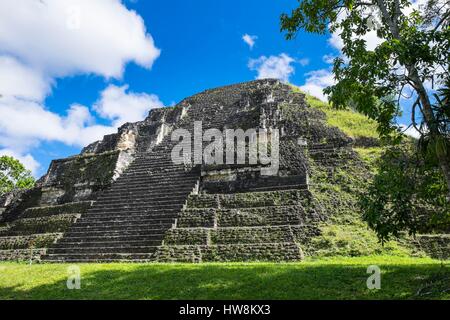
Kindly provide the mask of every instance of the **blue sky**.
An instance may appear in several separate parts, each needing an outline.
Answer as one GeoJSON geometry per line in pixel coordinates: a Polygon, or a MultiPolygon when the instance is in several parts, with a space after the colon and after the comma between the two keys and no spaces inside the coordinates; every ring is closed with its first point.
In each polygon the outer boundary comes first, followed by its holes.
{"type": "Polygon", "coordinates": [[[51,160],[77,154],[83,145],[96,140],[104,134],[115,131],[122,122],[142,120],[149,108],[171,105],[190,95],[209,88],[266,77],[277,77],[303,87],[307,91],[320,96],[321,89],[332,81],[328,58],[339,54],[339,42],[335,36],[300,33],[295,40],[287,41],[280,31],[279,20],[281,13],[289,11],[297,5],[297,0],[232,0],[222,1],[200,0],[149,1],[89,0],[45,0],[37,2],[6,0],[0,4],[0,90],[4,90],[0,99],[0,153],[17,156],[38,176],[45,173],[51,160]]]}

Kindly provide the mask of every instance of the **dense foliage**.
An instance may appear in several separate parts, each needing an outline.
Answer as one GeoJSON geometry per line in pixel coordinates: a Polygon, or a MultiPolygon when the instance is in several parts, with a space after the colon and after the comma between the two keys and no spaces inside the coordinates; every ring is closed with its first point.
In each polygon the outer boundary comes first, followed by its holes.
{"type": "Polygon", "coordinates": [[[0,196],[11,191],[15,189],[28,189],[34,186],[35,180],[32,175],[30,171],[25,168],[18,160],[8,156],[0,156],[0,196]]]}
{"type": "Polygon", "coordinates": [[[377,173],[365,194],[360,198],[364,214],[364,218],[377,233],[382,242],[388,240],[393,236],[399,238],[401,231],[408,231],[412,236],[418,232],[445,232],[450,231],[450,205],[446,198],[446,187],[442,175],[433,159],[428,159],[415,151],[416,146],[411,143],[405,143],[400,146],[389,147],[377,162],[377,173]]]}

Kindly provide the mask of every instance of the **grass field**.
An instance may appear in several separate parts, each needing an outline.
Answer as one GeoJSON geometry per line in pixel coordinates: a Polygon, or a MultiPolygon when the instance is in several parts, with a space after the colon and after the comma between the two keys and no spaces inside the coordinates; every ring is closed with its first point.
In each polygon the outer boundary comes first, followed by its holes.
{"type": "Polygon", "coordinates": [[[442,262],[425,258],[404,258],[388,256],[374,256],[354,258],[332,258],[285,264],[267,263],[193,264],[80,264],[81,276],[81,290],[67,290],[68,264],[34,264],[0,263],[0,299],[450,299],[450,262],[442,262]],[[369,275],[366,268],[370,265],[378,265],[381,270],[381,289],[369,290],[365,284],[369,275]]]}

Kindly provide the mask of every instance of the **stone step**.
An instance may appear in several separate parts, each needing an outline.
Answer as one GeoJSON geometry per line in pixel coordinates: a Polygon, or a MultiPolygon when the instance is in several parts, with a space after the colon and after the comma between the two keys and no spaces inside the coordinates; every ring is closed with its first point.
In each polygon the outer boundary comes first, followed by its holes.
{"type": "Polygon", "coordinates": [[[77,244],[81,246],[101,246],[98,244],[113,243],[140,243],[150,243],[157,244],[162,241],[164,234],[152,234],[148,235],[103,235],[84,237],[65,237],[59,240],[58,243],[59,246],[69,243],[77,244]]]}
{"type": "Polygon", "coordinates": [[[77,223],[92,222],[109,222],[111,223],[123,221],[130,222],[143,221],[147,221],[150,219],[156,220],[167,219],[174,219],[179,215],[175,214],[171,214],[173,215],[160,215],[156,216],[146,215],[132,216],[128,215],[116,216],[112,216],[110,217],[106,215],[102,217],[83,216],[77,220],[77,223]]]}
{"type": "Polygon", "coordinates": [[[134,210],[128,210],[125,212],[122,210],[110,210],[106,212],[101,211],[91,211],[82,216],[102,216],[109,215],[113,216],[118,215],[122,216],[127,215],[142,215],[146,214],[150,216],[155,215],[164,215],[166,214],[171,215],[171,214],[180,212],[180,209],[164,209],[164,210],[152,208],[147,208],[149,209],[139,210],[140,209],[134,210]]]}
{"type": "Polygon", "coordinates": [[[100,198],[97,203],[98,206],[104,203],[112,204],[121,203],[131,203],[135,204],[146,203],[158,203],[178,201],[183,201],[187,198],[188,194],[184,193],[185,194],[174,194],[170,193],[172,194],[168,194],[156,196],[152,194],[144,197],[134,197],[130,196],[126,197],[120,197],[100,198]]]}
{"type": "Polygon", "coordinates": [[[292,190],[306,190],[308,189],[308,185],[304,184],[294,184],[290,185],[284,185],[276,186],[266,187],[248,188],[250,189],[243,191],[238,192],[240,193],[261,192],[279,191],[292,190]]]}
{"type": "Polygon", "coordinates": [[[170,209],[177,209],[181,210],[184,203],[177,202],[179,203],[174,202],[174,203],[157,204],[135,205],[131,204],[117,205],[100,205],[100,204],[89,210],[90,213],[96,212],[100,212],[119,211],[126,212],[129,210],[136,210],[157,209],[161,210],[170,209]]]}
{"type": "Polygon", "coordinates": [[[89,221],[77,222],[67,231],[72,231],[74,227],[91,227],[91,228],[100,226],[104,225],[105,227],[108,226],[112,227],[117,226],[123,226],[121,227],[130,226],[134,226],[141,225],[152,226],[172,224],[174,223],[174,219],[169,218],[165,219],[159,218],[161,219],[154,219],[136,220],[132,221],[128,220],[123,220],[119,221],[119,220],[104,222],[106,221],[89,221]]]}
{"type": "Polygon", "coordinates": [[[162,227],[151,227],[145,226],[139,227],[139,226],[131,228],[125,229],[117,229],[113,230],[105,228],[101,229],[92,230],[91,228],[87,228],[82,231],[76,232],[72,231],[64,233],[64,237],[70,238],[74,237],[78,238],[83,237],[95,236],[104,235],[112,235],[110,236],[119,235],[139,235],[160,234],[166,232],[170,226],[166,226],[162,227]]]}
{"type": "Polygon", "coordinates": [[[147,190],[143,189],[139,190],[135,190],[135,192],[131,191],[131,189],[125,190],[117,190],[109,192],[104,194],[104,200],[108,201],[114,199],[139,199],[153,197],[157,197],[166,196],[173,193],[176,195],[185,195],[185,197],[189,196],[194,190],[195,184],[191,184],[182,190],[178,189],[160,189],[159,191],[151,190],[147,190]]]}
{"type": "Polygon", "coordinates": [[[157,250],[158,246],[128,246],[124,246],[110,247],[103,247],[83,248],[79,248],[61,247],[49,249],[47,250],[47,254],[52,255],[57,254],[68,255],[72,255],[100,253],[102,254],[107,253],[126,253],[131,254],[152,253],[157,250]]]}
{"type": "Polygon", "coordinates": [[[185,177],[170,177],[169,176],[170,180],[163,180],[163,177],[153,179],[147,178],[149,179],[133,179],[127,180],[123,179],[119,181],[118,179],[111,188],[111,190],[115,190],[118,188],[122,189],[124,187],[128,189],[138,187],[153,186],[175,188],[179,184],[195,183],[200,178],[196,176],[187,176],[185,177]]]}
{"type": "Polygon", "coordinates": [[[118,224],[114,225],[108,224],[100,224],[96,226],[79,226],[75,225],[66,233],[69,237],[73,233],[82,234],[80,233],[98,232],[96,231],[103,232],[113,232],[117,231],[118,232],[122,231],[126,232],[128,230],[167,230],[172,227],[173,223],[171,220],[171,222],[156,224],[144,224],[146,225],[138,224],[118,224]]]}
{"type": "Polygon", "coordinates": [[[185,198],[175,198],[177,199],[155,200],[150,199],[146,201],[122,200],[112,202],[106,201],[101,202],[91,209],[106,208],[127,208],[134,207],[132,208],[149,207],[159,206],[174,205],[179,205],[179,204],[183,205],[185,201],[185,198]]]}
{"type": "Polygon", "coordinates": [[[169,212],[146,213],[141,212],[125,213],[127,214],[120,213],[116,214],[104,213],[87,213],[82,216],[83,219],[126,219],[155,218],[169,218],[176,217],[179,215],[179,211],[174,210],[169,212]]]}
{"type": "Polygon", "coordinates": [[[155,178],[163,176],[172,176],[176,177],[179,176],[181,177],[186,176],[190,176],[194,175],[190,172],[187,172],[183,169],[177,169],[167,168],[163,167],[165,168],[159,168],[159,170],[154,170],[147,168],[143,168],[138,170],[140,171],[135,170],[131,171],[127,171],[117,180],[121,180],[127,178],[133,178],[137,179],[143,177],[141,178],[155,177],[155,178]]]}
{"type": "Polygon", "coordinates": [[[153,178],[135,179],[129,178],[131,179],[124,179],[116,181],[111,189],[113,190],[117,190],[117,188],[131,188],[147,186],[157,186],[163,188],[175,189],[178,184],[195,183],[200,177],[194,177],[165,177],[153,178]]]}
{"type": "Polygon", "coordinates": [[[182,191],[171,191],[170,194],[166,194],[168,193],[163,191],[159,193],[152,193],[145,196],[142,196],[138,194],[137,193],[136,197],[134,193],[127,193],[123,195],[111,195],[107,193],[103,195],[98,198],[98,202],[105,201],[113,201],[111,202],[122,200],[131,200],[138,201],[145,200],[150,198],[153,199],[157,199],[170,197],[174,197],[187,198],[188,194],[190,193],[185,190],[180,190],[182,191]]]}
{"type": "Polygon", "coordinates": [[[168,158],[168,159],[153,160],[151,159],[136,159],[130,167],[131,169],[140,167],[142,168],[147,167],[151,168],[158,167],[175,166],[173,165],[180,166],[180,164],[178,164],[174,163],[172,159],[168,158]]]}
{"type": "Polygon", "coordinates": [[[130,240],[125,243],[122,241],[97,241],[85,242],[71,241],[59,242],[50,249],[55,248],[96,248],[109,247],[132,246],[140,247],[143,246],[157,246],[161,245],[162,241],[163,240],[155,239],[153,240],[130,240]]]}
{"type": "Polygon", "coordinates": [[[82,201],[80,202],[75,202],[67,203],[62,205],[44,206],[36,207],[32,207],[25,209],[23,213],[20,216],[20,218],[32,218],[45,217],[63,214],[74,213],[84,213],[91,207],[95,204],[95,201],[82,201]]]}
{"type": "Polygon", "coordinates": [[[47,255],[43,257],[43,261],[52,262],[80,262],[78,263],[87,262],[129,262],[146,262],[153,259],[154,254],[152,253],[131,254],[125,253],[92,253],[88,254],[57,254],[47,255]]]}
{"type": "Polygon", "coordinates": [[[245,244],[208,245],[192,245],[162,246],[158,251],[156,258],[158,262],[192,262],[196,261],[207,262],[228,262],[273,261],[299,261],[303,259],[304,255],[302,250],[298,244],[290,242],[284,243],[285,242],[274,243],[245,244]]]}
{"type": "Polygon", "coordinates": [[[194,181],[183,181],[178,183],[174,185],[166,184],[163,185],[154,183],[150,184],[133,185],[125,184],[118,185],[114,184],[110,189],[105,192],[105,195],[109,195],[117,193],[117,191],[132,192],[146,191],[147,192],[162,192],[168,190],[175,191],[180,190],[184,190],[189,188],[193,188],[198,179],[194,181]]]}
{"type": "Polygon", "coordinates": [[[145,167],[132,168],[126,171],[125,175],[128,176],[135,176],[153,174],[158,174],[167,173],[171,174],[180,173],[187,173],[184,168],[184,167],[179,168],[181,167],[178,165],[175,165],[171,166],[157,167],[153,168],[145,167]]]}

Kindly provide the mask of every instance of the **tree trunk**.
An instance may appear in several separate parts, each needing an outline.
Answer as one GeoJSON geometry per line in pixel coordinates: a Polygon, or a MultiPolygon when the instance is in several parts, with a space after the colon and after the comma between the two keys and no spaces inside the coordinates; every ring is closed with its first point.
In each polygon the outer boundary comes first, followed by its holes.
{"type": "MultiPolygon", "coordinates": [[[[422,106],[424,118],[431,135],[432,139],[435,139],[442,136],[439,131],[438,124],[434,115],[429,97],[415,67],[411,66],[407,67],[409,75],[408,74],[409,78],[413,81],[415,88],[419,96],[422,106]]],[[[439,165],[446,181],[447,185],[447,198],[450,202],[450,158],[445,154],[437,153],[437,157],[439,162],[439,165]]]]}
{"type": "MultiPolygon", "coordinates": [[[[407,65],[405,66],[408,71],[408,76],[414,84],[414,88],[418,94],[422,106],[424,118],[431,135],[432,139],[434,139],[441,136],[431,105],[430,99],[416,68],[414,65],[407,65]]],[[[402,40],[400,35],[398,23],[399,18],[402,14],[400,7],[399,2],[396,0],[395,7],[392,17],[388,12],[388,8],[384,0],[376,0],[376,1],[384,19],[388,25],[393,37],[398,40],[402,40]]],[[[447,184],[447,199],[450,203],[450,158],[445,155],[437,154],[440,167],[447,184]]]]}

